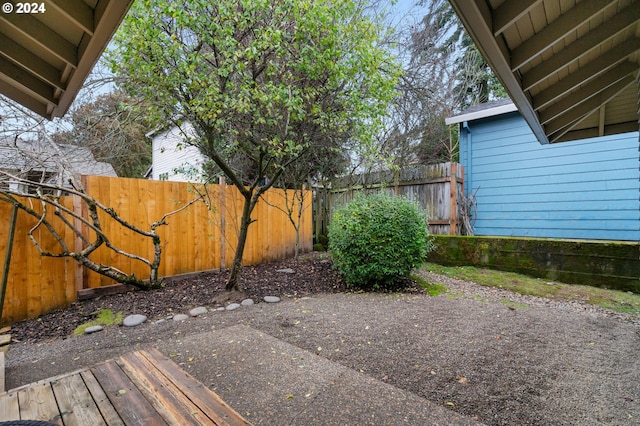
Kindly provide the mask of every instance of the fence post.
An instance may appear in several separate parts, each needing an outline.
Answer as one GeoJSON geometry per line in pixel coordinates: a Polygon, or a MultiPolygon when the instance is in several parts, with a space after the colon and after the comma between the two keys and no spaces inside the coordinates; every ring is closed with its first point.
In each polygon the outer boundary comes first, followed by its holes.
{"type": "MultiPolygon", "coordinates": [[[[80,216],[73,218],[74,229],[87,239],[90,237],[88,227],[82,222],[79,217],[83,218],[88,219],[88,212],[85,205],[80,197],[76,195],[73,195],[73,208],[75,215],[80,216]]],[[[74,262],[75,295],[80,290],[88,288],[88,273],[80,263],[74,262]]],[[[84,250],[84,245],[82,237],[78,233],[74,233],[74,251],[77,252],[84,250]]],[[[82,188],[88,193],[88,183],[87,176],[76,176],[80,180],[82,188]]]]}
{"type": "Polygon", "coordinates": [[[449,235],[457,235],[457,170],[457,163],[451,161],[450,166],[450,208],[449,235]]]}

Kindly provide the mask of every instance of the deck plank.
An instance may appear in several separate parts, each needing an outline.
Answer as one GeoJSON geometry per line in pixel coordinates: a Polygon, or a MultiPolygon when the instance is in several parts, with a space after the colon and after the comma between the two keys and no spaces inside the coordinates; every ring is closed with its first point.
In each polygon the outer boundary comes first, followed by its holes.
{"type": "Polygon", "coordinates": [[[4,392],[6,391],[5,384],[6,383],[5,376],[5,352],[1,350],[0,351],[0,392],[4,392]]]}
{"type": "Polygon", "coordinates": [[[90,369],[86,368],[47,379],[0,394],[0,421],[17,420],[43,420],[60,425],[71,426],[81,425],[102,426],[163,426],[167,425],[252,426],[247,421],[223,401],[220,397],[155,349],[149,349],[126,354],[117,359],[100,364],[90,369]]]}
{"type": "Polygon", "coordinates": [[[58,408],[50,383],[42,383],[20,390],[18,393],[19,406],[21,419],[38,420],[46,421],[62,425],[58,408]]]}
{"type": "Polygon", "coordinates": [[[18,400],[18,392],[11,392],[0,397],[0,421],[19,420],[20,416],[18,400]]]}
{"type": "Polygon", "coordinates": [[[100,411],[105,422],[110,426],[126,426],[120,417],[120,416],[109,400],[106,394],[91,371],[86,370],[79,373],[85,385],[93,397],[93,400],[100,411]]]}
{"type": "Polygon", "coordinates": [[[52,382],[52,389],[55,396],[62,419],[65,426],[83,426],[87,425],[98,426],[106,426],[106,423],[80,375],[76,374],[52,382]]]}
{"type": "Polygon", "coordinates": [[[119,358],[118,362],[131,379],[169,424],[174,424],[178,426],[187,425],[207,425],[216,426],[215,422],[208,418],[198,406],[191,401],[151,363],[137,352],[127,354],[119,358]]]}
{"type": "Polygon", "coordinates": [[[184,395],[201,408],[206,415],[219,425],[242,426],[251,426],[251,424],[241,416],[227,404],[215,393],[194,378],[172,361],[166,357],[155,348],[137,352],[145,357],[153,365],[168,379],[177,386],[184,395]]]}
{"type": "Polygon", "coordinates": [[[164,420],[150,404],[117,364],[113,360],[90,369],[103,388],[108,398],[120,415],[126,425],[131,426],[137,425],[142,426],[168,425],[164,420]]]}

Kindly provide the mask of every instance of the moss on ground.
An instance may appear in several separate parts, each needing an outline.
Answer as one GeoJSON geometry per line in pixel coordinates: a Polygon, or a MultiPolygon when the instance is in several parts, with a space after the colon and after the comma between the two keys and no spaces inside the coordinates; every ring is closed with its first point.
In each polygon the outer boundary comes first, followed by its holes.
{"type": "Polygon", "coordinates": [[[108,309],[101,309],[101,310],[94,312],[95,318],[77,327],[74,331],[74,335],[77,336],[81,335],[85,333],[86,328],[99,325],[103,326],[118,325],[122,323],[123,317],[123,313],[120,311],[116,313],[108,309]]]}
{"type": "Polygon", "coordinates": [[[640,295],[628,292],[575,284],[560,283],[509,272],[505,272],[468,266],[454,267],[448,267],[427,262],[424,267],[427,271],[475,283],[482,286],[502,288],[519,294],[535,296],[556,300],[580,301],[619,312],[635,315],[640,315],[640,295]]]}
{"type": "Polygon", "coordinates": [[[441,284],[436,283],[432,283],[426,280],[426,279],[415,274],[411,274],[411,279],[415,281],[420,287],[424,289],[429,296],[437,296],[443,293],[447,293],[447,287],[441,284]]]}

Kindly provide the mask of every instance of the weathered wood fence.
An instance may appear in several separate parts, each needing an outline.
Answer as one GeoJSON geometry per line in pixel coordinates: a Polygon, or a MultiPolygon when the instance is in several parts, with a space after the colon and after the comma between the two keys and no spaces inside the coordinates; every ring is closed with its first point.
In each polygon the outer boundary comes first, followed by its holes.
{"type": "MultiPolygon", "coordinates": [[[[143,229],[147,230],[166,213],[177,210],[198,196],[197,192],[207,191],[207,203],[197,202],[167,219],[167,225],[157,229],[162,241],[162,259],[159,271],[161,277],[206,270],[230,267],[233,259],[242,209],[243,200],[234,186],[221,184],[196,187],[188,183],[88,176],[82,178],[87,193],[102,203],[113,208],[122,218],[143,229]]],[[[35,219],[20,210],[17,220],[2,319],[3,324],[26,318],[32,318],[55,309],[65,307],[76,300],[78,290],[114,284],[111,280],[78,265],[73,259],[42,257],[29,238],[27,232],[37,224],[35,219]]],[[[270,189],[255,208],[244,254],[244,264],[249,265],[289,257],[294,255],[296,233],[286,214],[277,208],[286,206],[283,190],[270,189]]],[[[153,245],[149,238],[143,237],[124,227],[106,215],[100,218],[112,243],[124,251],[152,259],[153,245]]],[[[102,247],[90,256],[93,260],[113,266],[144,279],[149,277],[149,268],[141,262],[118,254],[102,247]]],[[[300,238],[301,253],[312,249],[312,209],[304,205],[301,219],[300,238]]],[[[0,259],[4,259],[7,246],[12,205],[0,201],[0,259]]],[[[34,234],[46,250],[57,252],[56,240],[41,226],[34,234]]],[[[83,242],[59,221],[55,221],[55,228],[69,245],[76,248],[83,242]]],[[[70,196],[64,199],[65,206],[79,211],[84,207],[78,200],[70,196]]],[[[310,204],[312,196],[308,195],[304,198],[310,204]]],[[[36,203],[32,203],[34,209],[40,208],[36,203]]]]}
{"type": "Polygon", "coordinates": [[[422,166],[408,166],[396,171],[385,171],[348,176],[332,181],[330,188],[317,188],[317,192],[314,209],[316,213],[314,231],[317,240],[319,235],[326,235],[326,231],[329,221],[334,210],[350,201],[359,192],[369,193],[383,190],[390,194],[405,197],[416,202],[424,209],[428,219],[429,231],[433,234],[461,235],[464,222],[461,217],[463,211],[464,177],[464,168],[460,164],[449,162],[434,165],[422,166]]]}

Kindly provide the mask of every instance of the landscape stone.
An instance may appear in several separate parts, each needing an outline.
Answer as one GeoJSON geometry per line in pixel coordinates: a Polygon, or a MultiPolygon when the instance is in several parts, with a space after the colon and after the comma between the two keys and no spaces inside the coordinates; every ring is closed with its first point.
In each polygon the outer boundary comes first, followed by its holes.
{"type": "Polygon", "coordinates": [[[185,314],[176,314],[173,318],[174,321],[181,321],[185,320],[189,318],[189,316],[185,314]]]}
{"type": "Polygon", "coordinates": [[[91,326],[86,328],[85,330],[85,334],[89,334],[104,330],[103,329],[103,326],[99,325],[94,325],[96,326],[91,326]]]}
{"type": "Polygon", "coordinates": [[[140,314],[134,314],[126,317],[123,321],[123,325],[127,327],[132,327],[137,326],[141,324],[147,320],[147,316],[140,314]]]}
{"type": "Polygon", "coordinates": [[[254,301],[252,299],[248,298],[249,299],[244,299],[241,303],[242,306],[250,306],[254,304],[254,301]]]}
{"type": "Polygon", "coordinates": [[[206,307],[197,307],[195,308],[190,310],[189,313],[192,317],[196,317],[203,314],[207,313],[208,311],[206,307]]]}
{"type": "Polygon", "coordinates": [[[284,269],[279,269],[275,271],[281,273],[293,274],[294,272],[294,270],[290,268],[286,268],[284,269]]]}
{"type": "Polygon", "coordinates": [[[226,308],[226,310],[230,311],[238,309],[241,305],[237,303],[231,303],[233,304],[229,304],[226,308]]]}
{"type": "Polygon", "coordinates": [[[276,303],[280,302],[281,299],[279,297],[275,296],[266,296],[262,299],[267,303],[276,303]]]}
{"type": "Polygon", "coordinates": [[[227,309],[224,307],[220,307],[216,308],[216,311],[224,311],[227,309]]]}

